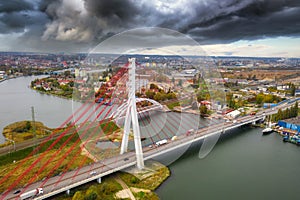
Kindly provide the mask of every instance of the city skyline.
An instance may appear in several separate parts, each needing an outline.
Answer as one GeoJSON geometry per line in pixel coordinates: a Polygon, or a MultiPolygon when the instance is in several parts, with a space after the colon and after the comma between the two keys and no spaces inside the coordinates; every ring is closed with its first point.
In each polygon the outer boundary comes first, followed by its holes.
{"type": "Polygon", "coordinates": [[[294,0],[229,0],[223,1],[213,0],[209,1],[201,0],[191,2],[186,0],[176,1],[158,0],[152,1],[122,0],[105,1],[87,0],[56,0],[52,1],[46,0],[37,0],[29,1],[11,0],[0,4],[0,51],[58,52],[89,52],[98,44],[109,37],[134,28],[155,27],[170,29],[184,34],[198,42],[198,46],[193,46],[181,44],[173,47],[175,53],[180,53],[191,56],[197,47],[203,49],[206,54],[213,56],[293,57],[300,57],[300,52],[297,46],[300,42],[300,26],[298,20],[300,16],[300,3],[294,0]]]}

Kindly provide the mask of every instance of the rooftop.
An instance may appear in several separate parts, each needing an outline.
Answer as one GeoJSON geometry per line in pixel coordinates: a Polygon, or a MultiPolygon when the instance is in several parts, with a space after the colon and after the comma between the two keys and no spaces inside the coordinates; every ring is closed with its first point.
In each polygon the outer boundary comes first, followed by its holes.
{"type": "Polygon", "coordinates": [[[297,116],[297,117],[289,119],[283,120],[281,120],[292,124],[300,125],[300,116],[297,116]]]}

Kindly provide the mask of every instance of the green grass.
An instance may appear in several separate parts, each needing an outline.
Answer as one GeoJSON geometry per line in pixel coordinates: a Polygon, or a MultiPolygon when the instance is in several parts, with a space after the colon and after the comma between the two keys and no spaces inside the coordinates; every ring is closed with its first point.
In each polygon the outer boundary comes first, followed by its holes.
{"type": "Polygon", "coordinates": [[[119,130],[119,128],[114,122],[110,121],[109,122],[105,122],[101,123],[100,128],[101,126],[101,128],[104,132],[105,134],[109,134],[114,132],[115,131],[119,130]]]}
{"type": "Polygon", "coordinates": [[[14,152],[12,152],[8,154],[0,156],[1,164],[0,164],[1,166],[5,165],[10,164],[14,161],[17,161],[25,158],[33,151],[34,147],[30,147],[28,148],[14,152]]]}
{"type": "Polygon", "coordinates": [[[143,180],[138,179],[137,177],[132,174],[124,172],[120,172],[120,177],[128,186],[133,187],[146,189],[154,191],[160,184],[170,176],[170,172],[168,168],[160,165],[158,166],[153,165],[149,167],[156,172],[152,174],[152,175],[142,179],[143,180]]]}
{"type": "Polygon", "coordinates": [[[50,151],[46,151],[52,144],[56,140],[51,140],[47,142],[41,147],[37,153],[32,156],[28,157],[34,149],[34,147],[29,147],[6,155],[0,156],[1,163],[0,164],[0,181],[2,176],[4,177],[13,170],[14,170],[12,174],[8,180],[0,186],[0,193],[3,191],[17,179],[40,155],[42,152],[44,155],[40,162],[34,166],[32,170],[19,182],[18,181],[17,187],[21,187],[28,181],[35,176],[40,167],[47,163],[47,164],[46,168],[40,173],[36,180],[40,180],[49,175],[48,173],[53,169],[58,162],[63,161],[58,168],[54,170],[52,176],[60,173],[61,172],[70,170],[82,165],[85,165],[93,162],[91,159],[77,153],[82,151],[79,146],[80,142],[79,142],[67,157],[63,159],[63,157],[66,153],[71,147],[79,138],[76,132],[66,145],[58,154],[57,149],[61,148],[63,143],[68,140],[71,135],[65,136],[60,139],[58,143],[53,146],[50,151]],[[24,158],[28,159],[16,171],[16,167],[20,165],[24,158]],[[53,158],[55,157],[52,161],[48,163],[48,160],[53,158]],[[74,156],[76,158],[74,161],[74,156]]]}
{"type": "Polygon", "coordinates": [[[171,110],[172,110],[175,108],[173,107],[180,106],[179,102],[177,100],[176,102],[172,102],[165,105],[171,110]]]}
{"type": "Polygon", "coordinates": [[[159,200],[159,199],[158,195],[153,192],[145,192],[141,191],[137,193],[133,193],[134,197],[135,195],[136,200],[159,200]]]}
{"type": "MultiPolygon", "coordinates": [[[[35,148],[36,147],[29,147],[27,148],[13,152],[10,153],[5,155],[0,156],[0,160],[1,160],[0,166],[1,166],[12,163],[14,161],[18,161],[23,159],[27,157],[35,148]]],[[[62,137],[53,147],[52,149],[56,149],[60,148],[65,141],[68,140],[69,137],[72,137],[69,135],[62,137]]],[[[51,145],[55,140],[49,140],[41,147],[37,153],[42,153],[46,151],[51,145]]],[[[79,138],[77,134],[74,134],[72,138],[70,140],[67,145],[69,146],[72,144],[79,138]]]]}

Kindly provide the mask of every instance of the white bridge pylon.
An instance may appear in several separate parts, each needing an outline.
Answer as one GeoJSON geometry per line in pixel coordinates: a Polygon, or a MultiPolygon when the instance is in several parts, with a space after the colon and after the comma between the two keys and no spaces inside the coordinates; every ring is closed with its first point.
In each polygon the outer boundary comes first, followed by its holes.
{"type": "Polygon", "coordinates": [[[129,84],[128,101],[123,105],[127,106],[125,119],[124,126],[124,130],[121,147],[121,151],[120,154],[125,154],[123,153],[127,152],[128,146],[129,135],[131,124],[132,126],[134,137],[134,142],[136,154],[137,166],[138,169],[143,169],[144,167],[144,162],[142,148],[141,139],[136,106],[136,102],[135,91],[136,90],[135,83],[136,85],[135,78],[135,68],[136,70],[135,62],[135,58],[130,58],[128,59],[129,63],[128,68],[129,80],[129,84]]]}

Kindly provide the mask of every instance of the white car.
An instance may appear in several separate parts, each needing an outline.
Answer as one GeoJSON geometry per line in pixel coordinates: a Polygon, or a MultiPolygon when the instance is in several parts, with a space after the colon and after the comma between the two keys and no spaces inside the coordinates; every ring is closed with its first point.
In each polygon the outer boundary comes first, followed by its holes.
{"type": "Polygon", "coordinates": [[[97,174],[97,172],[95,171],[91,171],[93,172],[90,172],[91,177],[92,176],[97,174]]]}

